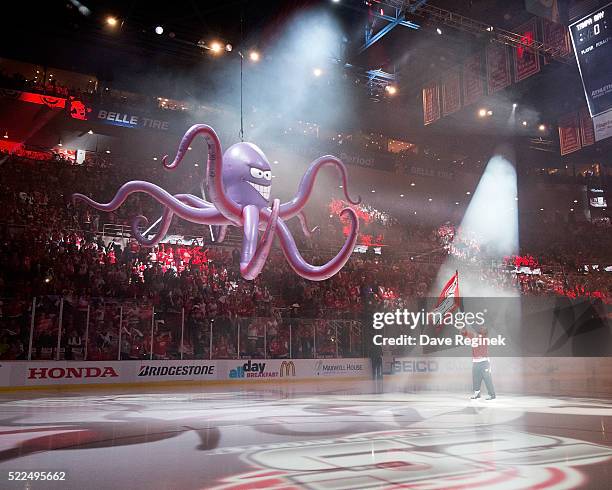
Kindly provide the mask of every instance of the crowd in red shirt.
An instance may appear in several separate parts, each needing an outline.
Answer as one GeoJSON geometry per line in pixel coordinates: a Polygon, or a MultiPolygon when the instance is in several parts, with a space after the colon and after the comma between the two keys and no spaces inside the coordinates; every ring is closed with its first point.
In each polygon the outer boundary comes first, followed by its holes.
{"type": "MultiPolygon", "coordinates": [[[[115,213],[98,213],[84,206],[74,207],[68,196],[75,189],[110,198],[114,189],[128,179],[142,177],[132,165],[118,174],[95,166],[76,166],[63,162],[38,162],[0,155],[4,179],[0,185],[0,281],[1,315],[0,358],[23,356],[32,297],[39,297],[35,329],[35,356],[54,356],[57,333],[59,297],[64,298],[62,356],[84,355],[84,312],[89,308],[88,358],[117,358],[120,349],[122,358],[177,358],[180,354],[180,314],[185,311],[183,354],[195,358],[249,356],[285,357],[290,353],[295,357],[355,355],[360,351],[360,335],[355,327],[367,300],[388,308],[401,307],[411,298],[429,295],[451,235],[440,236],[437,226],[395,224],[386,230],[386,243],[406,243],[435,251],[422,258],[396,252],[398,247],[385,248],[382,255],[356,253],[335,277],[323,282],[308,282],[295,275],[278,249],[274,248],[261,276],[254,281],[244,281],[239,275],[239,245],[221,246],[206,241],[162,244],[152,249],[140,246],[137,242],[104,241],[98,232],[106,222],[120,223],[137,214],[153,216],[160,212],[147,198],[132,198],[115,213]],[[124,305],[120,342],[117,328],[120,305],[124,305]],[[339,332],[334,321],[342,319],[339,332]],[[291,340],[286,326],[292,325],[291,340]]],[[[525,255],[528,265],[555,264],[555,270],[541,275],[513,274],[502,268],[472,263],[463,274],[493,288],[518,287],[523,294],[538,295],[562,294],[571,297],[590,297],[612,302],[612,274],[602,271],[584,274],[560,252],[543,256],[535,251],[525,255]]],[[[318,264],[330,257],[315,237],[312,241],[301,239],[300,248],[307,260],[318,264]]],[[[186,235],[193,230],[192,225],[176,219],[171,232],[186,235]]],[[[168,188],[163,173],[147,167],[148,178],[168,188]]],[[[195,177],[187,174],[187,182],[195,182],[195,177]]],[[[342,238],[341,232],[326,235],[342,238]]],[[[604,241],[607,235],[594,231],[604,241]]]]}

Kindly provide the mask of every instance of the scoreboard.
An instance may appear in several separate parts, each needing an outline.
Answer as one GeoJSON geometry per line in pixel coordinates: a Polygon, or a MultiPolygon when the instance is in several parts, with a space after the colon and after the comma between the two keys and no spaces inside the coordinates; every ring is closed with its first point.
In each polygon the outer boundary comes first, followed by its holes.
{"type": "Polygon", "coordinates": [[[570,25],[570,33],[584,89],[589,110],[592,117],[596,116],[612,109],[612,2],[589,15],[570,25]]]}

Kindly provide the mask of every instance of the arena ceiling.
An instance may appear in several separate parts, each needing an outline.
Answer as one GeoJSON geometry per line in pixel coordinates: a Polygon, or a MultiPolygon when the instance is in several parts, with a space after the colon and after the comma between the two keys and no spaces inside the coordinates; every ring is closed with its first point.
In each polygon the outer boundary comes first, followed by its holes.
{"type": "MultiPolygon", "coordinates": [[[[398,25],[368,49],[363,50],[365,27],[371,19],[371,10],[388,9],[397,0],[370,0],[342,0],[336,4],[330,0],[308,1],[238,0],[216,1],[177,0],[172,2],[151,2],[143,0],[119,1],[115,0],[89,1],[66,0],[41,2],[33,12],[27,4],[12,5],[17,10],[9,29],[0,34],[5,40],[0,55],[96,74],[102,81],[119,81],[123,70],[134,69],[137,75],[153,78],[162,70],[179,70],[185,67],[212,62],[196,44],[202,40],[218,39],[238,49],[242,46],[256,46],[265,53],[267,47],[274,45],[287,22],[301,13],[321,9],[329,11],[338,21],[344,33],[345,45],[335,61],[348,68],[343,76],[367,97],[382,100],[371,96],[364,82],[364,75],[368,70],[377,69],[396,74],[399,92],[392,105],[395,116],[416,131],[422,131],[421,91],[423,84],[463,61],[469,54],[484,47],[488,37],[459,31],[433,22],[424,15],[405,14],[407,19],[421,25],[419,31],[398,25]],[[121,24],[118,31],[109,31],[103,20],[110,15],[115,16],[121,24]],[[27,41],[15,43],[17,32],[28,32],[27,41]],[[79,12],[78,5],[84,5],[92,11],[86,16],[79,12]],[[155,35],[155,26],[164,26],[164,35],[155,35]]],[[[504,97],[526,107],[533,107],[543,122],[554,122],[561,114],[578,106],[584,97],[575,62],[563,63],[554,61],[536,75],[505,90],[504,97]]],[[[525,10],[525,0],[428,0],[427,3],[510,31],[533,16],[525,10]]],[[[438,133],[461,132],[485,134],[504,134],[505,119],[486,127],[464,110],[440,121],[434,131],[438,133]]],[[[371,124],[379,124],[373,116],[371,124]]]]}

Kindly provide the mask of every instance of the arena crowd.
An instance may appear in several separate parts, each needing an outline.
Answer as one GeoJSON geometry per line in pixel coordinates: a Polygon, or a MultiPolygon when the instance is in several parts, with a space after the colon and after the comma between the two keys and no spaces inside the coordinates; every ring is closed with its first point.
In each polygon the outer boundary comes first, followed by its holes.
{"type": "MultiPolygon", "coordinates": [[[[552,228],[522,238],[521,258],[508,258],[500,265],[484,259],[477,239],[456,238],[462,235],[452,223],[405,223],[391,219],[383,226],[369,231],[388,244],[409,244],[402,247],[383,247],[380,256],[370,246],[366,253],[354,253],[344,269],[328,281],[310,282],[295,276],[279,249],[274,249],[262,274],[254,281],[245,281],[239,275],[240,241],[229,238],[225,244],[215,244],[205,237],[159,244],[156,248],[141,247],[134,239],[102,238],[103,224],[126,225],[134,215],[158,216],[159,210],[149,199],[133,197],[114,213],[99,213],[85,206],[73,204],[69,196],[76,190],[107,200],[124,181],[140,177],[144,169],[136,165],[123,166],[121,171],[108,172],[100,162],[78,166],[60,157],[46,162],[0,154],[3,177],[0,192],[0,285],[1,311],[0,358],[23,358],[26,352],[32,297],[38,298],[33,350],[35,358],[53,357],[56,347],[59,297],[64,298],[62,357],[84,356],[83,346],[88,335],[88,359],[116,358],[120,349],[122,358],[178,358],[180,314],[185,313],[185,329],[182,355],[193,358],[276,357],[324,357],[360,355],[362,350],[359,320],[366,305],[400,307],[412,299],[430,295],[440,264],[450,253],[465,262],[465,274],[496,289],[518,288],[523,295],[561,295],[612,303],[612,273],[603,271],[603,266],[611,265],[610,231],[584,223],[552,228]],[[517,265],[540,270],[539,274],[509,272],[517,265]],[[82,330],[86,310],[92,327],[87,334],[82,330]],[[601,264],[601,270],[584,271],[586,264],[601,264]],[[121,336],[115,327],[121,314],[121,336]],[[585,232],[592,239],[585,243],[585,232]]],[[[316,264],[328,259],[339,244],[328,237],[342,238],[342,224],[323,207],[321,215],[310,219],[329,232],[305,238],[296,222],[291,224],[305,258],[316,264]]],[[[203,234],[192,225],[176,219],[170,232],[187,238],[203,234]]],[[[148,179],[168,188],[165,171],[149,165],[146,169],[148,179]]]]}

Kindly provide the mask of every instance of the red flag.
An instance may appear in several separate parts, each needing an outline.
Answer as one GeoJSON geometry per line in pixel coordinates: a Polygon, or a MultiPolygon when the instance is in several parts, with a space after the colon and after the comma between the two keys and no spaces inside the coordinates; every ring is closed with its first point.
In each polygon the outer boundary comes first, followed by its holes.
{"type": "Polygon", "coordinates": [[[445,324],[444,320],[445,315],[461,307],[461,299],[459,291],[459,283],[458,270],[455,273],[444,286],[437,302],[436,307],[431,311],[434,315],[439,314],[440,321],[435,326],[435,331],[437,335],[440,335],[444,328],[445,324]]]}
{"type": "Polygon", "coordinates": [[[443,316],[447,313],[453,311],[461,306],[461,299],[459,289],[459,282],[458,271],[456,271],[443,288],[433,312],[439,313],[443,316]]]}

